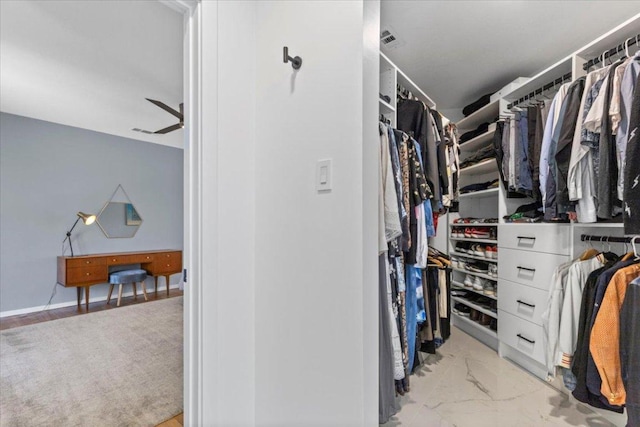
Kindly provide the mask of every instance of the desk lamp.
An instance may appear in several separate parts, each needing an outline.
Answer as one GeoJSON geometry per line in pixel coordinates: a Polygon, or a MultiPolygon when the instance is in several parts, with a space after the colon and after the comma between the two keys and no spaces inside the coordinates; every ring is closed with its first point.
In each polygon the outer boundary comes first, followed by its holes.
{"type": "Polygon", "coordinates": [[[77,212],[77,217],[78,217],[73,225],[70,230],[66,233],[66,237],[63,241],[63,245],[66,240],[68,239],[71,252],[71,256],[74,256],[72,245],[71,237],[71,233],[77,224],[80,219],[82,219],[85,225],[89,225],[96,221],[96,215],[81,212],[77,212]]]}

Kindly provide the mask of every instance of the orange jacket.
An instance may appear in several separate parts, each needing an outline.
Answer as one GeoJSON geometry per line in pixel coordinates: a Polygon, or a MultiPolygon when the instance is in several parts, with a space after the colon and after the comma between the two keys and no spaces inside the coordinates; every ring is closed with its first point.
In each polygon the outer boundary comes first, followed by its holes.
{"type": "Polygon", "coordinates": [[[590,350],[602,380],[601,392],[612,405],[624,405],[626,401],[626,394],[622,380],[619,347],[620,343],[620,310],[623,303],[628,285],[637,277],[640,276],[640,265],[634,264],[616,272],[609,283],[591,332],[590,350]]]}

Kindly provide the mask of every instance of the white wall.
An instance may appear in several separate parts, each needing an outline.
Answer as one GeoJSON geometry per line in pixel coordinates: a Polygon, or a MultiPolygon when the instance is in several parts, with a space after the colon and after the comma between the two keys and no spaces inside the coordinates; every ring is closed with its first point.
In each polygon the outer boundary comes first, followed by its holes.
{"type": "Polygon", "coordinates": [[[255,168],[254,164],[256,137],[255,88],[256,80],[255,37],[256,15],[254,2],[204,1],[202,5],[202,129],[203,149],[201,158],[203,211],[202,234],[202,277],[200,283],[202,295],[202,425],[231,426],[250,426],[254,424],[255,356],[254,264],[255,250],[255,168]]]}
{"type": "Polygon", "coordinates": [[[206,224],[202,226],[203,254],[213,257],[203,271],[202,283],[204,315],[202,335],[203,425],[238,426],[260,425],[279,426],[374,425],[377,421],[377,309],[376,199],[377,39],[379,20],[379,3],[358,1],[260,2],[203,2],[203,119],[215,113],[216,119],[203,122],[203,211],[206,224]],[[333,192],[319,195],[315,188],[316,160],[333,159],[333,192]],[[304,59],[299,73],[282,62],[282,47],[304,59]],[[206,29],[215,21],[219,27],[214,35],[206,29]],[[218,59],[207,43],[216,43],[218,59]],[[365,27],[365,8],[369,24],[365,27]]]}
{"type": "Polygon", "coordinates": [[[363,343],[363,241],[362,230],[363,208],[363,142],[362,128],[363,106],[363,2],[313,2],[265,1],[258,3],[258,83],[256,165],[256,304],[256,417],[258,425],[298,426],[355,425],[362,423],[363,343]],[[317,193],[315,184],[316,161],[329,158],[333,161],[333,191],[327,194],[317,193]],[[282,47],[289,46],[291,55],[301,55],[303,67],[297,72],[281,59],[282,47]]]}

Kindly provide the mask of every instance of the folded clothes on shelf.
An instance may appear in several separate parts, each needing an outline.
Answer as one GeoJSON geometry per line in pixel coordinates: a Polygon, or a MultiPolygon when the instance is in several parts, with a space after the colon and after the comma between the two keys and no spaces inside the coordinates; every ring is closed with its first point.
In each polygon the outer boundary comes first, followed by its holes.
{"type": "Polygon", "coordinates": [[[480,183],[471,184],[461,188],[460,191],[461,194],[471,193],[485,190],[493,188],[498,188],[499,184],[499,179],[494,180],[480,183]]]}
{"type": "Polygon", "coordinates": [[[519,206],[513,214],[507,215],[503,217],[505,222],[512,223],[531,223],[538,222],[542,221],[544,215],[541,210],[543,205],[539,202],[532,203],[519,206]]]}
{"type": "Polygon", "coordinates": [[[491,145],[482,148],[459,164],[461,169],[468,167],[481,161],[490,158],[495,158],[496,156],[494,147],[491,145]]]}
{"type": "Polygon", "coordinates": [[[475,130],[469,131],[461,135],[459,139],[459,143],[462,144],[476,137],[485,133],[489,130],[489,125],[491,124],[487,122],[480,124],[475,130]]]}
{"type": "Polygon", "coordinates": [[[464,107],[462,111],[463,115],[466,117],[490,103],[491,97],[495,92],[491,92],[482,96],[477,100],[470,104],[464,107]]]}
{"type": "Polygon", "coordinates": [[[458,224],[462,225],[467,224],[493,224],[498,223],[498,218],[479,218],[467,217],[465,218],[458,218],[453,221],[454,225],[458,224]]]}

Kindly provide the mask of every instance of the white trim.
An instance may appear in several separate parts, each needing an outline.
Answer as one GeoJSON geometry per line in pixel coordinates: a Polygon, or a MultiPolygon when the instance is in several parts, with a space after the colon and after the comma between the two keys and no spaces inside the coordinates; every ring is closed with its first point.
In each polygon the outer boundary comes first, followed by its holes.
{"type": "MultiPolygon", "coordinates": [[[[0,318],[2,318],[26,314],[43,311],[46,311],[73,306],[77,306],[77,301],[74,300],[55,304],[38,306],[8,311],[0,312],[0,318]]],[[[101,302],[107,300],[107,296],[101,296],[99,297],[94,297],[89,299],[89,303],[101,302]]],[[[133,290],[122,294],[123,297],[133,296],[133,290]]],[[[170,289],[176,289],[180,288],[180,284],[170,285],[170,289]]],[[[158,292],[166,291],[166,285],[164,286],[159,286],[158,292]]],[[[84,306],[85,302],[83,298],[81,305],[84,306]]],[[[114,300],[113,296],[111,300],[114,300]]]]}
{"type": "MultiPolygon", "coordinates": [[[[184,147],[184,218],[183,231],[184,235],[183,264],[188,273],[184,289],[184,310],[183,314],[184,332],[183,337],[184,359],[183,407],[184,415],[184,425],[202,425],[202,395],[202,342],[202,265],[202,187],[202,103],[201,52],[202,40],[202,0],[157,0],[168,7],[184,14],[183,37],[183,87],[186,125],[184,147]]],[[[206,23],[213,27],[214,35],[217,31],[217,21],[206,23]]],[[[217,47],[217,39],[211,45],[217,47]]],[[[217,62],[217,51],[213,54],[217,62]]]]}
{"type": "MultiPolygon", "coordinates": [[[[187,125],[185,135],[184,158],[184,266],[188,272],[185,288],[184,311],[183,315],[184,325],[183,347],[184,351],[184,371],[183,396],[184,425],[202,425],[203,414],[202,349],[202,265],[202,197],[201,193],[202,173],[202,122],[201,118],[202,104],[201,54],[202,38],[202,2],[187,0],[173,0],[178,5],[184,8],[185,17],[184,26],[183,63],[185,116],[187,125]]],[[[217,22],[207,25],[214,25],[217,32],[217,22]]]]}

